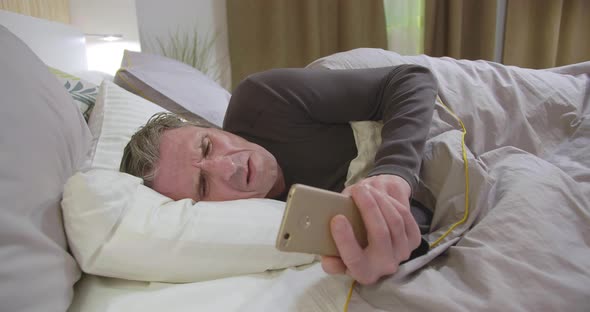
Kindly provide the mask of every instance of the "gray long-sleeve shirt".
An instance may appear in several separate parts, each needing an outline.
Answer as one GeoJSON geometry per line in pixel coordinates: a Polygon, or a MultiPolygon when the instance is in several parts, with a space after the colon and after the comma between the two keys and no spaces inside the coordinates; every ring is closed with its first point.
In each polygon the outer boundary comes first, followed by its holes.
{"type": "MultiPolygon", "coordinates": [[[[427,68],[415,65],[401,65],[393,67],[341,70],[291,69],[276,69],[251,75],[239,84],[233,93],[224,121],[224,129],[262,146],[274,155],[283,171],[287,190],[293,183],[300,183],[336,191],[343,191],[349,164],[358,155],[353,133],[349,121],[383,120],[382,141],[375,158],[375,167],[368,175],[389,174],[399,175],[407,181],[413,189],[416,185],[424,144],[430,127],[437,90],[435,78],[427,68]]],[[[285,199],[286,192],[278,198],[285,199]]]]}

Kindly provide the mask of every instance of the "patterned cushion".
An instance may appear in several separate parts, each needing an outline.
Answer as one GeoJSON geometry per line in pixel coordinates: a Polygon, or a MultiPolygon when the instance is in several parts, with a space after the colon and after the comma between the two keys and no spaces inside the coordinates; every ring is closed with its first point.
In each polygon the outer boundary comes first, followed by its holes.
{"type": "Polygon", "coordinates": [[[49,69],[65,87],[82,113],[86,121],[88,121],[90,113],[95,103],[99,88],[99,86],[90,82],[84,80],[72,75],[50,67],[49,69]]]}

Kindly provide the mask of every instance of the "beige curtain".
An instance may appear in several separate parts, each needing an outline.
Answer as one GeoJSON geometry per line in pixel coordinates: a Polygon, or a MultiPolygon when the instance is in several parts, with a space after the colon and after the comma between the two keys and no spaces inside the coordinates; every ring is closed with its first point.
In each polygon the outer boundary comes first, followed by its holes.
{"type": "Polygon", "coordinates": [[[493,60],[496,29],[496,0],[425,0],[425,32],[424,53],[431,56],[448,56],[456,58],[493,60]]]}
{"type": "Polygon", "coordinates": [[[68,24],[70,23],[69,0],[0,0],[0,9],[26,15],[68,24]]]}
{"type": "Polygon", "coordinates": [[[503,52],[504,56],[503,61],[506,64],[532,68],[546,68],[590,60],[590,1],[584,0],[508,0],[507,7],[505,40],[503,52]]]}
{"type": "Polygon", "coordinates": [[[272,68],[283,67],[303,67],[317,58],[341,51],[362,47],[387,48],[387,44],[383,0],[227,0],[227,9],[228,31],[233,86],[250,74],[272,68]]]}
{"type": "Polygon", "coordinates": [[[505,64],[531,68],[546,68],[590,60],[590,0],[482,0],[478,1],[464,0],[425,0],[425,53],[432,56],[448,56],[456,58],[495,60],[505,64]],[[506,9],[503,17],[496,24],[497,7],[500,3],[506,3],[506,9]],[[503,28],[503,32],[497,34],[495,30],[503,28]]]}

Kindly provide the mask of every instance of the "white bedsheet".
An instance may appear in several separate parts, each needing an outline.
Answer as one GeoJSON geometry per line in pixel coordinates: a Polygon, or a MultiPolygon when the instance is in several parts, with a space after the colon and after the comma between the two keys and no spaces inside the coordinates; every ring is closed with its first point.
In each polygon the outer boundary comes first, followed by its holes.
{"type": "MultiPolygon", "coordinates": [[[[456,228],[435,248],[426,255],[402,265],[399,272],[371,287],[357,287],[353,294],[349,311],[586,311],[590,309],[590,181],[590,62],[546,71],[527,70],[480,61],[472,62],[422,56],[402,57],[392,52],[374,49],[358,49],[315,61],[310,67],[337,68],[377,67],[414,62],[429,67],[439,80],[439,96],[464,122],[468,132],[466,140],[470,174],[470,212],[466,222],[456,228]]],[[[350,282],[346,277],[328,277],[317,263],[301,268],[188,284],[139,283],[87,276],[79,283],[73,311],[341,311],[350,282]]],[[[464,177],[459,124],[442,106],[437,105],[425,153],[418,196],[428,207],[434,207],[434,219],[429,240],[434,241],[454,223],[462,218],[464,211],[464,177]]]]}
{"type": "Polygon", "coordinates": [[[152,283],[131,281],[87,275],[76,285],[76,297],[69,311],[97,312],[134,311],[148,312],[153,311],[290,311],[342,311],[351,280],[344,276],[328,276],[322,271],[320,263],[316,263],[302,267],[251,275],[240,276],[196,283],[178,284],[152,283]]]}

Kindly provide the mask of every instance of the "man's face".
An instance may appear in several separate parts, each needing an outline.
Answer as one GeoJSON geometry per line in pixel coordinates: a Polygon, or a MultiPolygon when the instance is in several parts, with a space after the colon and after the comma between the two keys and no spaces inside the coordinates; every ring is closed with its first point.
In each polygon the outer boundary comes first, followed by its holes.
{"type": "Polygon", "coordinates": [[[194,200],[218,201],[248,198],[262,198],[266,196],[277,181],[280,169],[274,156],[265,149],[240,137],[218,129],[189,126],[165,131],[161,137],[159,149],[160,157],[156,165],[156,173],[153,183],[153,189],[175,200],[190,198],[194,200]]]}

